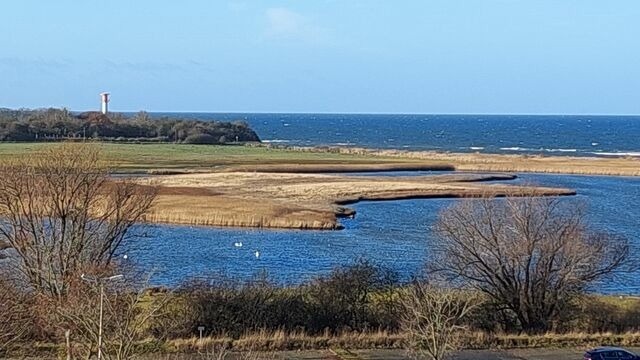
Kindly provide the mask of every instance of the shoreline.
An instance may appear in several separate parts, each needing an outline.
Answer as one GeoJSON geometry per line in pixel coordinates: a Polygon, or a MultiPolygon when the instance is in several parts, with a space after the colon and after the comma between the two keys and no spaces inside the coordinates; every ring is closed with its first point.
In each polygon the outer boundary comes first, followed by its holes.
{"type": "Polygon", "coordinates": [[[156,202],[147,217],[147,222],[170,224],[239,227],[321,230],[338,230],[343,228],[338,219],[356,216],[355,210],[345,206],[362,201],[386,201],[418,199],[523,196],[569,196],[577,194],[573,189],[499,184],[492,184],[491,181],[515,180],[515,175],[481,174],[457,174],[392,177],[316,174],[229,172],[180,174],[137,179],[140,184],[159,186],[159,193],[156,202]]]}
{"type": "Polygon", "coordinates": [[[491,172],[501,172],[516,173],[520,172],[577,175],[628,176],[640,176],[640,157],[622,156],[572,156],[517,154],[506,154],[475,152],[471,153],[461,152],[420,151],[396,149],[384,149],[353,147],[319,147],[287,146],[261,143],[261,144],[246,145],[287,151],[367,156],[379,158],[425,161],[429,161],[437,165],[452,167],[454,171],[491,172]]]}
{"type": "MultiPolygon", "coordinates": [[[[135,178],[139,184],[159,185],[160,193],[154,207],[147,217],[147,222],[190,225],[327,230],[341,229],[338,219],[356,215],[347,205],[360,201],[444,198],[459,198],[483,196],[524,196],[534,190],[541,196],[575,195],[574,190],[499,184],[492,184],[489,180],[511,180],[517,172],[594,175],[640,176],[640,159],[602,159],[595,161],[582,157],[579,164],[573,157],[538,157],[515,155],[458,154],[426,152],[416,152],[346,148],[275,148],[267,146],[224,146],[157,144],[133,145],[99,144],[114,173],[123,174],[146,174],[135,178]],[[345,173],[384,172],[391,171],[434,171],[430,174],[419,176],[378,176],[374,174],[363,176],[345,173]]],[[[42,150],[47,144],[36,145],[30,144],[0,144],[0,161],[28,155],[31,150],[42,150]]]]}
{"type": "MultiPolygon", "coordinates": [[[[575,175],[640,176],[640,158],[630,157],[590,157],[493,154],[485,153],[455,153],[428,151],[389,150],[345,147],[301,147],[264,144],[248,144],[243,146],[167,144],[129,144],[97,143],[105,154],[115,174],[173,174],[219,172],[240,172],[333,173],[391,171],[444,171],[518,173],[542,173],[575,175]]],[[[0,161],[17,157],[58,144],[54,143],[0,143],[0,161]]]]}

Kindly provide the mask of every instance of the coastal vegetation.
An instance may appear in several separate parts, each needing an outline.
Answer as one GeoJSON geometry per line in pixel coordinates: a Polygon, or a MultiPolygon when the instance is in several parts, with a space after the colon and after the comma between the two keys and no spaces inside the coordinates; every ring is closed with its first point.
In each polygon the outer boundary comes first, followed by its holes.
{"type": "MultiPolygon", "coordinates": [[[[271,351],[329,349],[406,349],[425,350],[415,336],[423,334],[410,327],[408,314],[436,314],[444,309],[427,305],[442,300],[441,293],[434,293],[428,283],[401,281],[386,269],[367,262],[358,262],[337,268],[331,273],[294,287],[277,286],[259,273],[253,281],[241,282],[226,278],[212,277],[186,282],[176,289],[159,289],[139,290],[115,284],[107,286],[105,300],[104,350],[113,354],[124,343],[131,349],[130,354],[195,353],[206,354],[223,349],[230,351],[271,351]],[[405,306],[412,301],[422,306],[409,309],[405,306]],[[428,292],[431,297],[421,296],[416,287],[428,292]],[[203,340],[199,339],[199,326],[204,327],[203,340]]],[[[640,299],[581,294],[558,317],[553,328],[542,334],[523,331],[517,320],[505,309],[479,293],[452,290],[446,303],[456,305],[443,311],[459,311],[458,305],[469,302],[474,304],[464,316],[459,316],[449,336],[456,336],[452,348],[474,349],[564,347],[584,347],[612,343],[628,346],[640,346],[640,299]]],[[[0,319],[0,330],[7,329],[15,337],[13,343],[3,348],[13,355],[45,355],[66,354],[64,332],[70,328],[74,356],[86,357],[87,352],[96,353],[99,289],[80,281],[65,298],[68,303],[44,303],[42,298],[21,303],[19,307],[3,313],[14,318],[7,327],[7,318],[0,319]]]]}
{"type": "MultiPolygon", "coordinates": [[[[188,144],[167,144],[146,143],[142,144],[97,142],[94,146],[99,147],[112,172],[121,173],[138,173],[151,174],[232,171],[236,169],[246,171],[255,171],[254,166],[277,166],[292,172],[308,166],[314,166],[313,171],[322,172],[327,168],[336,168],[342,171],[357,171],[364,167],[370,171],[395,169],[389,167],[394,166],[398,169],[428,170],[433,166],[433,170],[454,170],[450,167],[442,168],[440,163],[410,159],[376,157],[367,155],[306,152],[250,146],[221,146],[217,145],[203,146],[188,144]]],[[[56,146],[54,143],[0,143],[0,162],[27,154],[56,146]]]]}
{"type": "Polygon", "coordinates": [[[454,198],[488,196],[548,196],[571,195],[575,192],[569,189],[497,184],[490,184],[490,180],[511,180],[514,176],[495,174],[458,174],[415,176],[371,176],[244,172],[218,172],[214,173],[174,175],[139,179],[139,183],[145,185],[152,183],[159,187],[157,200],[147,216],[147,221],[163,223],[247,227],[259,227],[313,229],[340,229],[339,217],[354,216],[355,212],[346,205],[365,200],[390,200],[420,198],[454,198]]]}
{"type": "Polygon", "coordinates": [[[144,142],[172,142],[194,144],[221,144],[254,141],[260,141],[257,135],[244,121],[228,122],[188,120],[164,116],[152,119],[145,111],[129,116],[119,113],[111,113],[107,115],[97,112],[88,112],[75,114],[65,109],[50,108],[33,110],[25,109],[16,110],[6,109],[0,109],[0,141],[27,142],[73,140],[93,140],[125,142],[129,141],[144,142]]]}
{"type": "MultiPolygon", "coordinates": [[[[147,177],[113,177],[108,166],[123,160],[104,156],[103,149],[121,145],[67,143],[63,144],[37,144],[35,153],[19,152],[0,160],[0,312],[0,353],[33,355],[33,351],[67,354],[72,358],[88,358],[96,353],[100,342],[99,301],[104,298],[104,320],[102,349],[106,358],[127,359],[141,353],[182,351],[273,350],[328,347],[403,348],[438,360],[454,349],[503,346],[588,343],[613,339],[629,344],[639,343],[640,301],[634,298],[619,299],[589,293],[593,285],[633,269],[627,240],[592,230],[574,200],[539,196],[571,194],[572,190],[484,183],[489,180],[509,180],[513,175],[456,174],[390,177],[268,172],[259,173],[232,167],[233,156],[273,151],[243,147],[225,147],[227,166],[213,172],[147,177]],[[187,281],[175,288],[152,288],[118,258],[122,241],[145,241],[135,237],[145,221],[177,221],[172,208],[181,209],[187,221],[210,215],[211,209],[236,216],[244,211],[274,211],[272,219],[304,228],[315,212],[330,220],[354,214],[342,206],[362,199],[468,197],[442,212],[435,228],[436,239],[425,272],[409,280],[364,259],[293,287],[272,283],[267,274],[258,274],[250,281],[208,276],[187,281]],[[89,282],[85,279],[107,279],[124,272],[123,283],[89,282]],[[425,341],[446,329],[436,343],[425,341]],[[194,340],[201,326],[206,339],[194,340]]],[[[294,159],[318,160],[327,154],[290,152],[276,149],[270,158],[277,164],[294,159]]],[[[330,154],[350,166],[372,166],[370,157],[356,154],[330,154]]],[[[420,161],[388,161],[383,166],[427,166],[420,161]]],[[[186,152],[185,161],[192,161],[193,152],[186,152]]],[[[258,166],[257,159],[241,166],[258,166]]],[[[244,225],[239,221],[226,225],[244,225]]]]}
{"type": "Polygon", "coordinates": [[[470,153],[461,153],[430,151],[419,151],[388,149],[370,149],[354,147],[308,147],[256,144],[255,146],[262,146],[299,152],[324,153],[380,157],[388,160],[394,158],[406,161],[427,161],[433,164],[438,164],[448,166],[458,171],[515,172],[597,175],[626,176],[640,176],[640,158],[631,156],[609,156],[605,157],[571,156],[550,156],[542,154],[527,154],[517,155],[482,153],[478,152],[470,153]]]}
{"type": "Polygon", "coordinates": [[[15,252],[18,262],[9,262],[14,274],[19,274],[28,285],[36,291],[57,297],[67,293],[70,280],[90,268],[101,268],[110,266],[119,245],[131,235],[131,228],[143,219],[154,201],[156,190],[152,187],[140,187],[127,179],[111,180],[97,148],[83,144],[62,144],[30,157],[0,163],[0,242],[15,252]]]}
{"type": "MultiPolygon", "coordinates": [[[[584,157],[529,155],[512,155],[477,153],[456,153],[421,151],[381,150],[340,147],[288,147],[260,144],[248,144],[244,146],[199,146],[186,144],[158,143],[101,143],[99,145],[112,170],[119,173],[150,173],[155,174],[223,171],[270,172],[295,172],[316,173],[401,170],[434,170],[484,172],[507,172],[512,173],[525,172],[596,175],[629,176],[640,176],[640,157],[584,157]]],[[[0,162],[27,153],[56,145],[42,142],[14,143],[0,142],[0,162]]]]}
{"type": "MultiPolygon", "coordinates": [[[[150,222],[216,226],[289,228],[304,229],[340,229],[339,218],[356,214],[345,205],[364,200],[385,200],[419,198],[494,196],[516,195],[571,195],[575,192],[570,189],[491,184],[490,180],[511,180],[514,175],[494,174],[454,174],[392,177],[384,176],[359,176],[343,174],[319,174],[315,172],[414,170],[448,170],[444,164],[421,160],[409,160],[349,154],[317,153],[239,146],[210,146],[153,144],[145,145],[100,143],[93,145],[103,153],[108,166],[116,170],[137,171],[146,166],[148,174],[183,174],[143,177],[135,181],[141,185],[153,185],[158,191],[154,204],[145,219],[150,222]]],[[[34,144],[0,144],[0,162],[55,149],[57,144],[38,143],[34,144]]]]}

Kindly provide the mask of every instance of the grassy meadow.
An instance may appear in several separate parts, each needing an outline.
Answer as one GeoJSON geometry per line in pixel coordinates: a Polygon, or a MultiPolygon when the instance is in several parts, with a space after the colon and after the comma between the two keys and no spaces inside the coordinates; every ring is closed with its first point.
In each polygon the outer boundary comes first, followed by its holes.
{"type": "MultiPolygon", "coordinates": [[[[263,147],[224,145],[213,145],[161,144],[132,144],[98,143],[115,172],[144,172],[152,170],[213,170],[233,166],[262,165],[318,165],[341,164],[345,165],[406,164],[425,164],[425,160],[415,159],[400,159],[392,157],[377,156],[361,154],[350,154],[307,152],[292,150],[263,147]]],[[[56,143],[0,143],[0,161],[22,155],[56,145],[56,143]]]]}
{"type": "MultiPolygon", "coordinates": [[[[640,158],[626,157],[589,157],[483,154],[479,153],[443,153],[428,151],[380,150],[356,148],[340,148],[286,147],[263,145],[250,146],[236,145],[195,145],[162,143],[136,144],[110,143],[98,143],[114,171],[123,173],[201,172],[224,171],[289,172],[340,172],[406,170],[449,170],[487,172],[527,172],[571,174],[627,176],[640,176],[640,158]]],[[[32,151],[56,145],[53,143],[0,143],[0,161],[27,154],[32,151]]]]}

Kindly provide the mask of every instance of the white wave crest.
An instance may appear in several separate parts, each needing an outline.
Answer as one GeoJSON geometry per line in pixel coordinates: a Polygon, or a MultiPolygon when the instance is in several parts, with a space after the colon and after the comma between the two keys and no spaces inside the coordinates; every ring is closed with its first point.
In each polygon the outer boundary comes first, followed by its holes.
{"type": "Polygon", "coordinates": [[[276,139],[272,139],[270,140],[262,140],[263,143],[287,143],[291,142],[290,140],[276,139]]]}
{"type": "Polygon", "coordinates": [[[505,151],[539,151],[539,148],[538,150],[529,148],[515,147],[503,147],[499,149],[505,151]]]}
{"type": "Polygon", "coordinates": [[[560,148],[558,149],[544,149],[544,151],[549,152],[577,152],[577,149],[564,149],[560,148]]]}
{"type": "Polygon", "coordinates": [[[340,146],[351,146],[356,145],[355,143],[351,142],[336,142],[338,143],[333,143],[333,145],[340,146]]]}
{"type": "Polygon", "coordinates": [[[630,152],[590,152],[590,154],[593,154],[599,156],[623,157],[640,157],[640,151],[634,151],[630,152]]]}

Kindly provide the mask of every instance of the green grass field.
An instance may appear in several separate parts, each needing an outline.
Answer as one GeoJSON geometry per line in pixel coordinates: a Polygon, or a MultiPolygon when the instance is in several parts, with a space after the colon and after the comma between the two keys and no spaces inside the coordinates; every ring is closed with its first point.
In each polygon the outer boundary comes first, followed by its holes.
{"type": "MultiPolygon", "coordinates": [[[[307,152],[261,147],[239,146],[228,145],[222,146],[206,145],[166,144],[127,144],[99,143],[111,166],[118,171],[125,172],[147,171],[153,169],[179,170],[184,169],[208,169],[222,166],[239,165],[257,165],[342,164],[416,163],[416,160],[362,155],[307,152]]],[[[15,157],[56,145],[55,143],[0,143],[0,160],[15,157]]]]}
{"type": "MultiPolygon", "coordinates": [[[[522,172],[630,176],[640,176],[640,158],[599,158],[556,156],[538,156],[467,153],[399,152],[394,150],[364,151],[360,149],[278,149],[262,146],[224,145],[226,146],[157,143],[147,144],[115,143],[97,143],[104,151],[106,158],[115,172],[146,172],[151,170],[176,171],[234,170],[247,171],[265,171],[288,172],[295,169],[299,172],[365,171],[432,170],[454,170],[480,172],[522,172]]],[[[55,146],[55,143],[0,143],[0,161],[48,147],[55,146]]]]}

